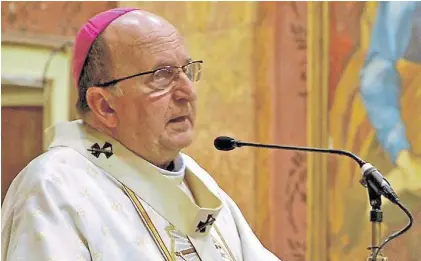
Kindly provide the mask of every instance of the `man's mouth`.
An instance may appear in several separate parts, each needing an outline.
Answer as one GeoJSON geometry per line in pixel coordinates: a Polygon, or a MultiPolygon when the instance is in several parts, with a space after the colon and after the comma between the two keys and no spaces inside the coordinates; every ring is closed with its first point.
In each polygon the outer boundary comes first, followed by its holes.
{"type": "Polygon", "coordinates": [[[181,117],[177,117],[170,120],[169,122],[173,123],[182,122],[183,122],[189,118],[186,116],[179,116],[181,117]]]}

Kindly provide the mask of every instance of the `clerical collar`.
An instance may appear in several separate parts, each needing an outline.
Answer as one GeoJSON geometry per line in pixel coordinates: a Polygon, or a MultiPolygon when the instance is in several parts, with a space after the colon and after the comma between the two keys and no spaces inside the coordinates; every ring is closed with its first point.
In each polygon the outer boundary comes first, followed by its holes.
{"type": "Polygon", "coordinates": [[[180,154],[176,157],[176,159],[172,161],[173,168],[170,171],[170,166],[166,169],[160,168],[154,165],[152,166],[155,168],[161,173],[165,176],[175,181],[180,184],[184,178],[185,172],[186,167],[183,159],[180,154]]]}
{"type": "Polygon", "coordinates": [[[172,160],[169,165],[165,170],[170,171],[174,171],[175,165],[174,167],[174,163],[172,160]]]}

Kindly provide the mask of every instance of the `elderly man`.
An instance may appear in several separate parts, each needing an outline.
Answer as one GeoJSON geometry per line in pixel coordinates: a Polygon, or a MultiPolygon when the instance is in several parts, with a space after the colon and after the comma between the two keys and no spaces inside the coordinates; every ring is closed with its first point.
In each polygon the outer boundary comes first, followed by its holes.
{"type": "Polygon", "coordinates": [[[99,14],[90,20],[80,31],[76,39],[73,63],[74,78],[79,91],[78,109],[84,120],[59,124],[50,129],[51,141],[48,151],[31,162],[17,177],[12,184],[4,201],[2,216],[2,260],[140,260],[144,261],[167,260],[191,260],[222,261],[229,260],[262,261],[279,260],[261,245],[235,204],[218,186],[213,179],[190,158],[179,151],[192,143],[197,96],[192,82],[199,80],[202,62],[191,59],[176,28],[160,17],[137,9],[118,8],[99,14]]]}

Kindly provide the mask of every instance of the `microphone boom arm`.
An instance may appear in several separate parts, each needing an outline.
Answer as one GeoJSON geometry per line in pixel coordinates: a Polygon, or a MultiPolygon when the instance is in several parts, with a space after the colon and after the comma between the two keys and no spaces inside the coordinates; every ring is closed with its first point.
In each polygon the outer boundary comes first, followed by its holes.
{"type": "Polygon", "coordinates": [[[301,151],[317,152],[329,154],[334,154],[343,155],[351,158],[358,163],[361,168],[366,162],[354,154],[350,152],[342,150],[334,149],[327,149],[315,148],[305,147],[293,146],[281,145],[259,144],[239,141],[233,140],[234,144],[232,144],[236,147],[248,146],[255,147],[267,148],[280,149],[292,150],[301,151]]]}

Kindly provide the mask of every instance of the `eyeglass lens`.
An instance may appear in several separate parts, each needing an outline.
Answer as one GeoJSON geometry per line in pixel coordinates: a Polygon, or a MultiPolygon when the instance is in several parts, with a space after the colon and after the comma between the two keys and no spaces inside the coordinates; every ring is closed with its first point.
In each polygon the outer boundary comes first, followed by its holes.
{"type": "MultiPolygon", "coordinates": [[[[179,68],[175,67],[168,67],[157,70],[153,75],[153,82],[157,85],[162,87],[165,86],[169,85],[173,81],[175,76],[179,74],[179,68]]],[[[182,67],[183,72],[184,72],[189,79],[193,82],[197,81],[200,79],[201,67],[200,63],[191,63],[182,67]]]]}

